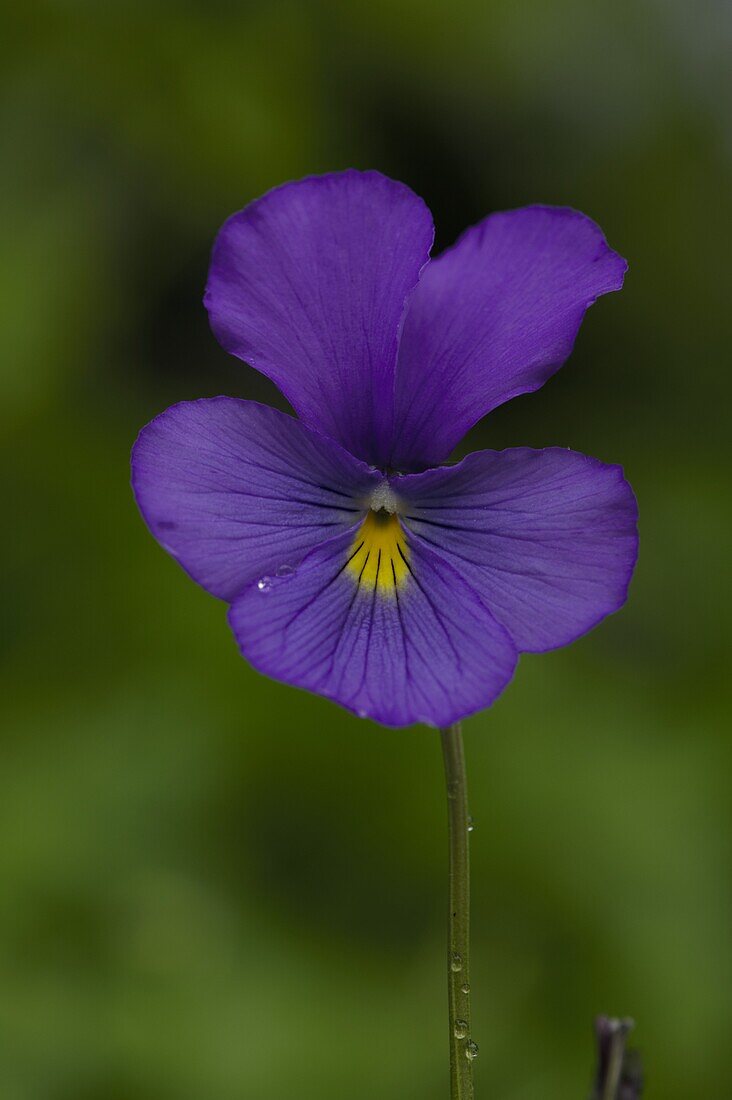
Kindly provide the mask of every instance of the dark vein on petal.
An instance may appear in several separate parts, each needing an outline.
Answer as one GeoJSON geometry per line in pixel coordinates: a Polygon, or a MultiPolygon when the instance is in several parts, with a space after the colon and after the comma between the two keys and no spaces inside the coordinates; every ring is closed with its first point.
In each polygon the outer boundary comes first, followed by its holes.
{"type": "Polygon", "coordinates": [[[410,564],[402,551],[401,546],[397,546],[400,555],[404,561],[410,574],[420,590],[429,605],[436,620],[439,624],[457,663],[458,671],[462,673],[462,662],[461,657],[453,642],[441,616],[436,609],[432,600],[415,574],[410,564]]]}
{"type": "Polygon", "coordinates": [[[410,679],[407,640],[397,582],[394,560],[391,558],[391,566],[393,578],[397,609],[400,626],[404,652],[405,672],[405,676],[407,683],[410,679]]]}
{"type": "Polygon", "coordinates": [[[287,631],[301,614],[302,614],[334,583],[347,567],[349,563],[358,552],[363,545],[362,541],[334,575],[327,581],[325,585],[314,594],[292,617],[284,626],[283,631],[287,631]]]}

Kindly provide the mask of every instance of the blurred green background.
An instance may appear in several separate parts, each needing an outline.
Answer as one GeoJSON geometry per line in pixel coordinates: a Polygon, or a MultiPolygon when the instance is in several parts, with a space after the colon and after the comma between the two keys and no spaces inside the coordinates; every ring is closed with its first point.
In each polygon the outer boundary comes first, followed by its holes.
{"type": "Polygon", "coordinates": [[[201,304],[210,244],[224,217],[283,179],[352,165],[378,168],[412,185],[435,211],[439,249],[488,211],[536,201],[574,205],[593,216],[632,265],[623,293],[604,298],[589,314],[570,362],[543,390],[500,409],[471,434],[464,447],[563,444],[624,465],[640,499],[643,551],[627,608],[566,651],[523,658],[516,679],[492,710],[465,723],[474,818],[473,999],[478,1097],[508,1100],[583,1100],[591,1078],[593,1013],[634,1014],[653,1100],[730,1097],[732,956],[729,640],[730,219],[732,119],[729,73],[732,9],[722,3],[465,0],[323,0],[314,3],[26,2],[8,10],[2,37],[0,339],[3,515],[0,783],[0,1097],[4,1100],[445,1100],[448,1079],[444,981],[445,815],[439,744],[434,730],[385,731],[314,698],[260,679],[238,656],[221,605],[191,583],[146,533],[128,489],[128,453],[138,428],[173,401],[223,392],[282,404],[273,386],[217,347],[201,304]]]}

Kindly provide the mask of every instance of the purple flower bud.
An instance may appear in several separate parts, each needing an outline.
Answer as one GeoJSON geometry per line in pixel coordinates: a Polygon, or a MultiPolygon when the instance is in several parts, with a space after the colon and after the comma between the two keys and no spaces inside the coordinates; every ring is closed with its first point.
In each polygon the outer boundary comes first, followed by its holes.
{"type": "Polygon", "coordinates": [[[598,1016],[595,1021],[598,1052],[598,1067],[592,1100],[639,1100],[643,1090],[643,1077],[640,1059],[636,1051],[626,1049],[627,1036],[634,1026],[634,1022],[628,1018],[618,1019],[605,1016],[598,1016]]]}

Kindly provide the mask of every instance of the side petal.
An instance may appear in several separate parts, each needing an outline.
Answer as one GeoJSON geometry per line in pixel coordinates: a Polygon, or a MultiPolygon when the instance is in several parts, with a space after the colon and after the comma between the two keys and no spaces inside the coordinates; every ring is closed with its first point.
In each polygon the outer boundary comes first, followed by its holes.
{"type": "Polygon", "coordinates": [[[330,440],[306,428],[293,417],[253,402],[221,397],[181,403],[166,410],[142,430],[132,451],[132,485],[138,506],[152,534],[198,583],[214,595],[229,601],[245,585],[280,567],[293,567],[309,550],[356,523],[363,513],[362,501],[381,478],[330,440]]]}
{"type": "Polygon", "coordinates": [[[518,659],[512,641],[467,583],[446,562],[413,537],[403,559],[409,565],[402,576],[396,568],[378,580],[383,561],[370,569],[368,555],[355,570],[364,541],[359,533],[335,538],[308,556],[293,576],[275,579],[266,591],[251,587],[241,593],[230,609],[229,620],[243,655],[261,672],[276,679],[325,696],[364,717],[395,727],[421,722],[442,727],[490,704],[507,685],[518,659]]]}
{"type": "Polygon", "coordinates": [[[538,389],[568,358],[585,312],[601,294],[621,288],[627,262],[609,247],[599,227],[582,213],[566,208],[535,206],[492,215],[466,232],[454,246],[428,265],[409,304],[402,337],[397,370],[394,447],[391,465],[399,469],[416,469],[444,461],[467,430],[489,411],[521,393],[538,389]]]}
{"type": "Polygon", "coordinates": [[[636,561],[638,544],[636,499],[620,468],[566,449],[518,449],[476,452],[457,465],[393,479],[392,486],[403,503],[405,524],[460,572],[510,633],[520,651],[543,651],[567,644],[623,605],[636,561]]]}
{"type": "Polygon", "coordinates": [[[409,188],[376,172],[350,171],[305,179],[276,188],[231,217],[222,228],[214,246],[205,300],[214,333],[225,349],[272,378],[304,422],[328,434],[361,459],[376,464],[386,463],[392,432],[394,377],[399,332],[405,304],[429,255],[434,233],[429,209],[409,188]]]}

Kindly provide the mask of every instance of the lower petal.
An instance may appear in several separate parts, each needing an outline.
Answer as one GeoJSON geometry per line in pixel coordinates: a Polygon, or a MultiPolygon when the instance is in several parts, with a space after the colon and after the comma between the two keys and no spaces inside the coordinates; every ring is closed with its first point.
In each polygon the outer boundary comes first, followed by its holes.
{"type": "Polygon", "coordinates": [[[407,538],[387,520],[383,533],[364,526],[355,533],[338,536],[309,555],[291,576],[274,578],[264,588],[253,586],[242,592],[230,608],[229,620],[242,653],[259,671],[278,680],[326,696],[362,716],[395,727],[421,722],[442,727],[490,704],[509,682],[518,656],[510,637],[467,583],[444,561],[416,538],[407,538]]]}
{"type": "Polygon", "coordinates": [[[221,397],[181,403],[166,410],[141,431],[132,453],[132,480],[137,503],[153,535],[198,583],[214,595],[229,600],[251,581],[284,566],[293,566],[321,542],[354,525],[363,513],[363,500],[382,479],[332,441],[314,432],[290,416],[253,402],[221,397]]]}
{"type": "Polygon", "coordinates": [[[567,644],[623,605],[638,554],[637,505],[631,488],[624,478],[622,469],[569,450],[516,448],[501,452],[485,451],[472,454],[457,465],[393,479],[392,487],[403,502],[406,525],[462,574],[510,633],[520,651],[541,651],[567,644]]]}

